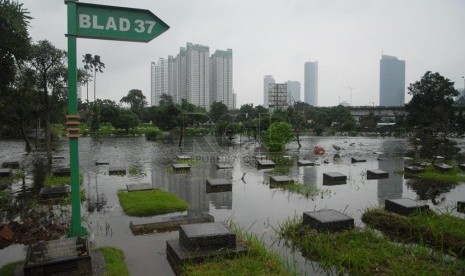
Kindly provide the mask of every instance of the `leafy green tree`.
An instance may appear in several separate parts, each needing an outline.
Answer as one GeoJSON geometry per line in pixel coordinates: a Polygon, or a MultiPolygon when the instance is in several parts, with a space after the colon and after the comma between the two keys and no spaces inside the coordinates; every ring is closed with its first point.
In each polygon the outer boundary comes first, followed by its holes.
{"type": "Polygon", "coordinates": [[[137,89],[133,89],[128,92],[127,96],[124,96],[120,101],[120,102],[129,104],[131,111],[137,115],[140,119],[143,112],[144,108],[147,104],[146,98],[143,94],[141,90],[137,89]]]}
{"type": "Polygon", "coordinates": [[[210,117],[215,123],[221,120],[226,121],[224,120],[229,120],[229,117],[227,116],[228,112],[227,106],[224,103],[220,102],[213,102],[210,108],[210,113],[209,111],[210,117]]]}
{"type": "Polygon", "coordinates": [[[135,113],[130,110],[126,109],[120,109],[118,116],[112,123],[113,127],[120,129],[124,129],[127,133],[130,128],[133,128],[137,126],[139,122],[138,116],[135,113]]]}
{"type": "Polygon", "coordinates": [[[22,4],[16,1],[6,0],[0,0],[0,92],[5,87],[13,83],[16,75],[17,63],[21,63],[28,58],[30,47],[30,39],[28,31],[28,25],[31,18],[27,9],[24,9],[22,4]]]}
{"type": "Polygon", "coordinates": [[[50,131],[51,116],[52,112],[61,112],[64,118],[65,109],[65,105],[67,97],[67,67],[65,66],[66,58],[66,52],[55,47],[48,40],[42,40],[32,45],[31,52],[31,57],[28,61],[27,66],[33,72],[38,91],[40,91],[42,100],[41,99],[42,110],[45,118],[45,127],[46,143],[48,162],[48,169],[51,169],[52,156],[51,147],[51,129],[50,131]]]}
{"type": "Polygon", "coordinates": [[[293,140],[294,136],[294,131],[292,127],[289,123],[283,122],[275,122],[270,126],[263,136],[262,139],[265,144],[271,152],[279,152],[284,150],[287,143],[293,140]]]}
{"type": "Polygon", "coordinates": [[[412,142],[415,148],[420,148],[420,156],[432,158],[435,155],[450,155],[455,149],[451,148],[451,143],[447,138],[454,120],[454,111],[453,109],[454,99],[459,93],[454,87],[454,83],[438,73],[434,73],[427,71],[422,77],[420,81],[417,81],[408,87],[408,92],[412,97],[411,101],[406,105],[407,117],[407,125],[413,133],[412,142]]]}

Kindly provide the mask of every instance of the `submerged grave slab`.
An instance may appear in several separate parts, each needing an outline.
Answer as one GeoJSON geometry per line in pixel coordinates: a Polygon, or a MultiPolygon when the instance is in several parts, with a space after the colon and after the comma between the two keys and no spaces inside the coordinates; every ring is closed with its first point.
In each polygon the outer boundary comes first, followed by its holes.
{"type": "Polygon", "coordinates": [[[257,155],[253,157],[257,160],[267,159],[267,156],[265,155],[257,155]]]}
{"type": "Polygon", "coordinates": [[[458,201],[457,204],[457,211],[463,213],[465,213],[465,201],[458,201]]]}
{"type": "Polygon", "coordinates": [[[3,168],[1,169],[0,170],[0,177],[9,177],[13,175],[13,172],[11,168],[3,168]]]}
{"type": "Polygon", "coordinates": [[[354,219],[342,213],[335,210],[329,209],[331,210],[325,210],[309,212],[303,212],[303,223],[320,232],[333,232],[351,229],[355,228],[354,227],[354,219]]]}
{"type": "Polygon", "coordinates": [[[258,159],[257,161],[256,159],[257,166],[259,169],[262,168],[271,168],[275,166],[275,163],[273,161],[265,159],[258,159]]]}
{"type": "Polygon", "coordinates": [[[297,161],[298,166],[313,166],[316,164],[313,161],[301,159],[297,161]]]}
{"type": "Polygon", "coordinates": [[[376,169],[372,169],[374,170],[367,170],[367,179],[382,179],[390,177],[388,176],[390,175],[386,172],[382,170],[376,169]]]}
{"type": "Polygon", "coordinates": [[[70,167],[58,167],[60,168],[56,168],[53,172],[54,177],[55,176],[62,177],[66,176],[70,176],[70,167]]]}
{"type": "Polygon", "coordinates": [[[203,214],[201,215],[192,216],[190,215],[183,215],[179,216],[167,217],[162,218],[150,223],[140,224],[136,224],[130,223],[130,228],[133,234],[136,235],[152,233],[157,232],[163,232],[179,230],[180,225],[199,223],[214,222],[214,217],[209,214],[203,214]]]}
{"type": "Polygon", "coordinates": [[[153,185],[150,183],[135,183],[133,184],[127,184],[127,191],[129,192],[138,191],[151,190],[153,189],[153,185]]]}
{"type": "Polygon", "coordinates": [[[435,169],[441,172],[445,172],[450,171],[453,167],[447,164],[443,163],[438,163],[440,164],[434,164],[435,169]]]}
{"type": "Polygon", "coordinates": [[[51,159],[58,159],[56,160],[64,159],[64,156],[57,155],[55,155],[51,157],[53,158],[51,159]]]}
{"type": "Polygon", "coordinates": [[[337,172],[326,172],[328,173],[323,173],[323,185],[333,185],[346,184],[347,178],[347,176],[341,173],[337,172]]]}
{"type": "Polygon", "coordinates": [[[7,161],[2,163],[2,168],[6,168],[17,169],[19,168],[19,161],[7,161]]]}
{"type": "Polygon", "coordinates": [[[126,168],[124,167],[118,166],[114,166],[109,168],[109,175],[126,175],[126,168]]]}
{"type": "Polygon", "coordinates": [[[206,182],[206,192],[208,193],[221,192],[228,191],[232,191],[232,182],[229,180],[221,178],[217,178],[219,179],[207,179],[206,182]]]}
{"type": "Polygon", "coordinates": [[[222,163],[218,163],[217,165],[217,169],[229,169],[233,168],[233,165],[232,164],[222,163]]]}
{"type": "Polygon", "coordinates": [[[107,165],[111,163],[108,161],[103,161],[99,160],[94,163],[97,165],[107,165]]]}
{"type": "Polygon", "coordinates": [[[174,163],[176,164],[172,164],[172,168],[176,171],[189,171],[191,167],[189,164],[181,163],[174,163]]]}
{"type": "Polygon", "coordinates": [[[463,164],[459,164],[459,168],[463,171],[465,171],[465,163],[461,163],[463,164]]]}
{"type": "Polygon", "coordinates": [[[92,266],[90,254],[90,249],[86,238],[75,238],[71,238],[48,241],[42,241],[29,247],[24,267],[24,276],[35,275],[92,275],[92,266]]]}
{"type": "Polygon", "coordinates": [[[179,160],[190,160],[191,158],[191,156],[189,155],[178,155],[177,158],[179,160]]]}
{"type": "Polygon", "coordinates": [[[181,225],[179,233],[179,240],[181,245],[185,248],[193,250],[203,248],[217,249],[222,248],[234,248],[236,245],[236,236],[224,223],[218,222],[212,222],[210,223],[204,223],[185,225],[181,225]]]}
{"type": "Polygon", "coordinates": [[[351,163],[366,162],[366,159],[365,158],[357,157],[352,157],[351,159],[351,163]]]}
{"type": "Polygon", "coordinates": [[[286,175],[272,175],[274,176],[270,176],[270,187],[275,187],[280,185],[293,184],[294,182],[294,180],[290,177],[286,175]]]}
{"type": "Polygon", "coordinates": [[[425,169],[424,167],[412,165],[409,165],[404,167],[404,171],[410,173],[420,173],[424,171],[425,169]]]}
{"type": "Polygon", "coordinates": [[[407,216],[414,213],[418,211],[428,210],[429,208],[430,207],[426,204],[418,203],[418,202],[409,198],[402,198],[398,199],[386,199],[385,202],[385,210],[391,212],[406,216],[407,216]]]}
{"type": "Polygon", "coordinates": [[[43,199],[53,199],[57,198],[66,197],[70,195],[71,189],[69,185],[62,185],[64,186],[46,187],[42,187],[39,193],[39,196],[43,199]]]}

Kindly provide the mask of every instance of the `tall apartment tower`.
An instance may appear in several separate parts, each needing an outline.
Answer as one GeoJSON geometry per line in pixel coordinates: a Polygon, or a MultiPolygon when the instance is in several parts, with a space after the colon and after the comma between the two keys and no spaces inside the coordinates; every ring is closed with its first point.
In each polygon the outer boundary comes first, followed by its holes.
{"type": "Polygon", "coordinates": [[[209,109],[210,107],[210,64],[209,47],[191,43],[187,43],[187,69],[187,100],[191,103],[204,108],[209,109]]]}
{"type": "Polygon", "coordinates": [[[405,103],[405,60],[398,60],[398,58],[393,56],[383,55],[380,61],[380,106],[403,106],[405,103]]]}
{"type": "Polygon", "coordinates": [[[301,101],[300,97],[301,91],[300,93],[301,88],[300,83],[299,81],[288,81],[286,82],[287,88],[288,101],[289,105],[292,105],[297,102],[301,101]]]}
{"type": "Polygon", "coordinates": [[[309,104],[313,106],[317,106],[318,102],[318,62],[316,61],[314,62],[306,62],[304,65],[304,102],[309,104]]]}
{"type": "Polygon", "coordinates": [[[179,75],[178,70],[178,62],[177,58],[172,56],[168,56],[168,95],[172,96],[174,104],[175,103],[180,103],[180,100],[178,82],[179,75]]]}
{"type": "Polygon", "coordinates": [[[269,93],[268,88],[269,90],[269,84],[275,83],[274,77],[270,75],[266,75],[264,78],[264,102],[263,106],[268,108],[269,104],[269,93]]]}
{"type": "Polygon", "coordinates": [[[157,63],[153,62],[151,64],[151,106],[159,106],[160,96],[163,94],[168,94],[168,64],[166,59],[160,58],[157,63]]]}
{"type": "Polygon", "coordinates": [[[211,85],[210,90],[210,95],[211,103],[215,102],[221,102],[226,105],[230,109],[234,109],[233,88],[233,70],[232,53],[232,49],[227,49],[226,51],[216,50],[214,54],[212,54],[210,61],[210,81],[211,85]]]}

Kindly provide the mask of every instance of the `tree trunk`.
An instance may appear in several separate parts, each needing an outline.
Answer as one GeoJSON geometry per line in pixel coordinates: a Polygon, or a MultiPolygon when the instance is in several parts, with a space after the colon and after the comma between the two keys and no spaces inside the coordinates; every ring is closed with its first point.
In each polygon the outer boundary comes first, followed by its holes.
{"type": "Polygon", "coordinates": [[[47,84],[46,75],[44,76],[43,85],[44,92],[45,114],[45,133],[46,139],[47,161],[47,171],[51,173],[52,159],[51,136],[50,123],[50,116],[51,110],[50,103],[48,95],[47,84]]]}
{"type": "Polygon", "coordinates": [[[301,148],[301,145],[299,137],[300,137],[299,133],[296,133],[296,139],[298,144],[298,148],[301,148]]]}
{"type": "Polygon", "coordinates": [[[26,134],[23,118],[20,118],[20,122],[21,130],[22,137],[25,142],[26,146],[26,152],[29,153],[31,152],[32,148],[29,140],[26,134]]]}

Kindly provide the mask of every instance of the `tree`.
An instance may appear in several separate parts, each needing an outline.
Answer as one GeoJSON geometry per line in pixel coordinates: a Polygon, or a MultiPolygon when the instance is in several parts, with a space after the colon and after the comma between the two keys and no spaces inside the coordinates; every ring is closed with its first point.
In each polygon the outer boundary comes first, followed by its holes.
{"type": "Polygon", "coordinates": [[[210,108],[210,117],[212,120],[212,121],[216,123],[217,122],[220,120],[227,120],[228,118],[226,115],[228,114],[228,110],[226,105],[224,103],[214,101],[216,102],[213,102],[210,108]]]}
{"type": "Polygon", "coordinates": [[[130,110],[125,109],[121,109],[119,112],[117,119],[112,123],[115,128],[123,129],[127,132],[130,128],[133,128],[137,126],[139,122],[137,115],[130,110]]]}
{"type": "Polygon", "coordinates": [[[123,97],[120,101],[120,102],[129,104],[131,111],[133,112],[140,118],[142,114],[144,107],[147,105],[146,98],[143,94],[141,90],[137,89],[133,89],[128,92],[127,96],[123,97]]]}
{"type": "MultiPolygon", "coordinates": [[[[105,64],[101,61],[100,55],[96,55],[92,56],[91,54],[87,53],[83,55],[83,59],[82,62],[85,63],[84,68],[87,71],[94,72],[94,101],[96,101],[96,78],[97,72],[103,73],[103,68],[105,68],[105,64]]],[[[87,85],[87,102],[88,100],[88,82],[90,81],[90,77],[86,73],[87,77],[85,81],[87,85]]]]}
{"type": "Polygon", "coordinates": [[[2,91],[4,87],[13,83],[16,75],[17,63],[21,63],[28,58],[30,47],[30,37],[27,29],[29,22],[32,18],[28,16],[29,12],[23,8],[23,5],[15,1],[5,0],[0,0],[0,91],[2,91]]]}
{"type": "Polygon", "coordinates": [[[65,102],[67,95],[67,69],[65,65],[66,59],[66,52],[56,48],[47,40],[42,40],[32,45],[31,56],[30,60],[28,62],[28,66],[34,74],[34,77],[37,81],[37,89],[41,92],[42,96],[41,104],[43,113],[45,116],[45,127],[46,143],[48,162],[48,169],[51,169],[52,156],[51,151],[51,132],[50,128],[51,114],[53,110],[57,111],[60,109],[64,112],[61,108],[65,106],[65,102]]]}
{"type": "Polygon", "coordinates": [[[291,125],[285,122],[275,122],[270,126],[263,137],[263,140],[265,144],[271,152],[278,152],[283,151],[287,143],[289,143],[294,137],[294,133],[293,129],[291,125]]]}
{"type": "Polygon", "coordinates": [[[449,80],[438,73],[434,73],[427,71],[422,77],[420,81],[417,81],[408,87],[408,93],[413,96],[411,100],[406,106],[407,116],[407,125],[414,135],[412,141],[415,148],[420,148],[420,156],[432,158],[435,155],[447,155],[451,153],[451,144],[447,137],[454,119],[454,111],[453,109],[454,99],[459,93],[454,87],[454,83],[449,80]]]}

